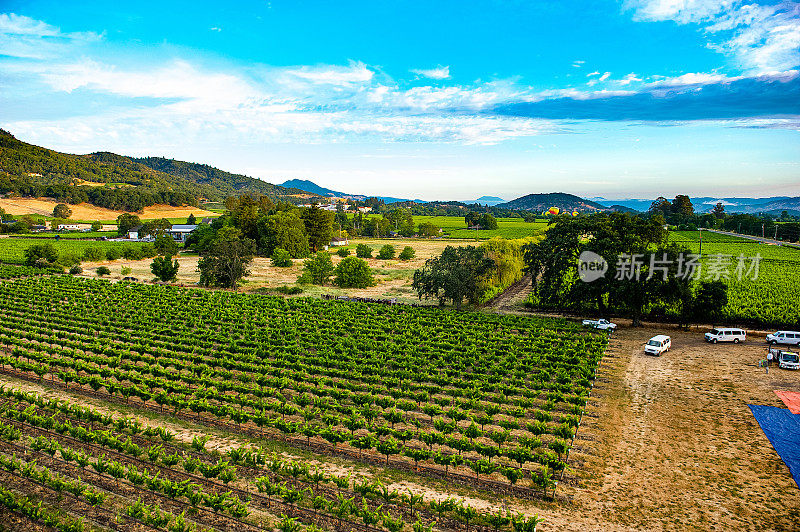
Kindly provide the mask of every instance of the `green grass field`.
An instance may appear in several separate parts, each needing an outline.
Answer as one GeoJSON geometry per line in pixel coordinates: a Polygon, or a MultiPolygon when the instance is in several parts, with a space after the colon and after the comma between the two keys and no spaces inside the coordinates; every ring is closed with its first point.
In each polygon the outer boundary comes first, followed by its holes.
{"type": "Polygon", "coordinates": [[[463,217],[447,216],[414,216],[414,224],[431,223],[443,229],[448,238],[465,239],[487,239],[495,237],[501,237],[511,239],[522,238],[541,234],[547,226],[547,222],[538,222],[528,223],[519,218],[498,218],[498,230],[469,230],[463,217]]]}
{"type": "MultiPolygon", "coordinates": [[[[800,321],[800,307],[797,303],[800,299],[800,249],[766,244],[733,236],[703,232],[702,263],[707,268],[711,262],[717,260],[715,256],[730,256],[730,276],[721,278],[729,285],[728,303],[723,312],[729,320],[741,319],[788,325],[800,321]],[[751,257],[760,256],[758,275],[755,281],[745,274],[740,281],[735,270],[740,255],[746,258],[746,263],[749,268],[751,257]]],[[[670,241],[678,243],[688,248],[694,253],[700,253],[699,232],[682,231],[670,233],[670,241]]]]}
{"type": "MultiPolygon", "coordinates": [[[[88,232],[62,232],[54,233],[53,232],[24,234],[24,238],[51,239],[55,239],[57,235],[61,239],[77,239],[100,238],[106,237],[107,238],[115,238],[119,236],[116,232],[111,232],[107,231],[103,232],[98,232],[90,231],[88,232]]],[[[16,238],[13,235],[12,238],[16,238]]]]}
{"type": "MultiPolygon", "coordinates": [[[[531,223],[526,222],[519,218],[498,218],[498,230],[469,230],[463,217],[451,216],[414,216],[415,225],[422,223],[431,223],[442,229],[446,233],[445,238],[460,239],[484,240],[496,237],[511,239],[523,238],[542,234],[547,227],[547,222],[538,220],[531,223]]],[[[381,215],[371,214],[366,217],[376,217],[381,215]]]]}
{"type": "MultiPolygon", "coordinates": [[[[58,252],[60,256],[68,255],[80,258],[86,249],[90,247],[98,248],[105,251],[111,248],[117,248],[122,252],[125,248],[130,247],[138,248],[143,244],[136,242],[128,243],[93,241],[89,241],[69,239],[63,239],[61,240],[47,240],[47,242],[52,244],[58,252]]],[[[5,262],[18,264],[24,262],[24,250],[31,246],[44,243],[42,238],[2,238],[0,241],[0,261],[5,262]]]]}

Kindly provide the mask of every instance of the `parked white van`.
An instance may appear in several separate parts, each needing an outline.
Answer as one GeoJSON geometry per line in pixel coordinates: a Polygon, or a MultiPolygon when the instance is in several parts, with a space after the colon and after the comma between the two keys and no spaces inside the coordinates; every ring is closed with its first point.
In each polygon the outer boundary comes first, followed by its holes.
{"type": "Polygon", "coordinates": [[[646,354],[658,356],[667,351],[671,348],[671,337],[664,335],[657,335],[650,339],[645,346],[644,350],[646,354]]]}
{"type": "Polygon", "coordinates": [[[738,328],[715,328],[705,334],[705,340],[712,343],[723,342],[732,342],[737,344],[746,340],[746,331],[738,328]]]}
{"type": "Polygon", "coordinates": [[[800,332],[792,331],[779,331],[767,335],[766,340],[769,344],[777,344],[796,345],[800,345],[800,332]]]}
{"type": "Polygon", "coordinates": [[[800,370],[800,355],[790,352],[785,351],[781,351],[778,357],[779,368],[785,369],[796,370],[800,370]]]}

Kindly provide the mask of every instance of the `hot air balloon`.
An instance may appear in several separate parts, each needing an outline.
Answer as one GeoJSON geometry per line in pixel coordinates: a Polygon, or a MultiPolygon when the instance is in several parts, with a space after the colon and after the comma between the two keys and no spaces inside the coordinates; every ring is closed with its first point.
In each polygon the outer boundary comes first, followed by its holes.
{"type": "Polygon", "coordinates": [[[552,207],[547,211],[547,215],[558,215],[560,211],[561,210],[557,207],[552,207]]]}
{"type": "Polygon", "coordinates": [[[573,211],[572,214],[573,218],[574,217],[578,216],[578,211],[573,211]]]}

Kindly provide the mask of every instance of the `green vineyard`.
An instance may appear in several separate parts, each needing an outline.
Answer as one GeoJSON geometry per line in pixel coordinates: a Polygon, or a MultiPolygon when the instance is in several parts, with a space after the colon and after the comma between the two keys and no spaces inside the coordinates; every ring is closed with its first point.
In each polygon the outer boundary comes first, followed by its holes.
{"type": "Polygon", "coordinates": [[[438,309],[274,297],[78,279],[66,276],[13,281],[0,284],[0,344],[8,353],[0,357],[3,371],[30,379],[50,381],[73,390],[260,437],[278,439],[316,451],[409,470],[530,497],[546,496],[562,471],[606,345],[606,336],[586,331],[567,321],[474,313],[450,313],[438,309]]]}
{"type": "Polygon", "coordinates": [[[135,417],[107,415],[92,409],[15,390],[0,388],[0,475],[4,488],[0,488],[0,504],[64,532],[100,529],[127,530],[151,529],[185,532],[205,530],[259,530],[270,528],[297,530],[297,521],[325,529],[343,529],[364,532],[400,532],[408,522],[416,530],[432,530],[433,525],[445,530],[459,530],[465,523],[477,530],[508,528],[530,530],[537,520],[516,514],[487,514],[452,498],[424,503],[421,495],[409,491],[404,494],[367,478],[328,473],[301,460],[289,460],[255,447],[234,447],[224,453],[206,449],[206,438],[195,437],[191,443],[178,441],[170,430],[145,424],[135,417]],[[37,503],[12,491],[37,492],[37,503]]]}
{"type": "Polygon", "coordinates": [[[119,256],[124,256],[126,249],[140,249],[144,245],[139,242],[124,243],[101,241],[66,239],[59,240],[38,238],[5,238],[0,240],[0,261],[19,264],[25,260],[24,251],[31,246],[46,243],[52,244],[60,257],[64,256],[73,257],[78,260],[82,257],[87,248],[95,248],[100,250],[104,253],[111,249],[119,250],[119,256]]]}
{"type": "MultiPolygon", "coordinates": [[[[703,232],[702,256],[705,265],[717,254],[730,255],[734,265],[738,256],[753,257],[757,255],[761,257],[757,279],[743,277],[741,281],[734,275],[723,279],[728,285],[728,304],[723,310],[725,319],[735,322],[743,320],[747,322],[777,324],[792,324],[800,321],[800,309],[797,304],[800,299],[800,249],[764,244],[734,236],[707,232],[703,232]]],[[[700,253],[699,231],[680,231],[670,233],[670,241],[687,247],[694,253],[700,253]]]]}

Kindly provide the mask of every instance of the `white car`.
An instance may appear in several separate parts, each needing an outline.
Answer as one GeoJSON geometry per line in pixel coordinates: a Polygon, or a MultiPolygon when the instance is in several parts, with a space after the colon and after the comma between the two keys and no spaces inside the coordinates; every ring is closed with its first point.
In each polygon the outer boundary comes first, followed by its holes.
{"type": "Polygon", "coordinates": [[[766,339],[767,343],[772,344],[800,345],[800,332],[792,331],[779,331],[767,335],[766,339]]]}
{"type": "Polygon", "coordinates": [[[615,330],[617,327],[617,325],[605,319],[601,319],[599,320],[583,320],[583,325],[591,327],[602,330],[615,330]]]}
{"type": "Polygon", "coordinates": [[[800,370],[800,355],[790,352],[785,351],[781,351],[778,357],[778,362],[779,368],[785,369],[796,370],[800,370]]]}
{"type": "Polygon", "coordinates": [[[732,342],[737,344],[746,340],[746,331],[738,328],[715,328],[704,335],[706,341],[711,343],[724,342],[732,342]]]}
{"type": "Polygon", "coordinates": [[[644,352],[649,355],[659,356],[671,348],[671,337],[664,335],[657,335],[650,339],[645,345],[644,352]]]}

